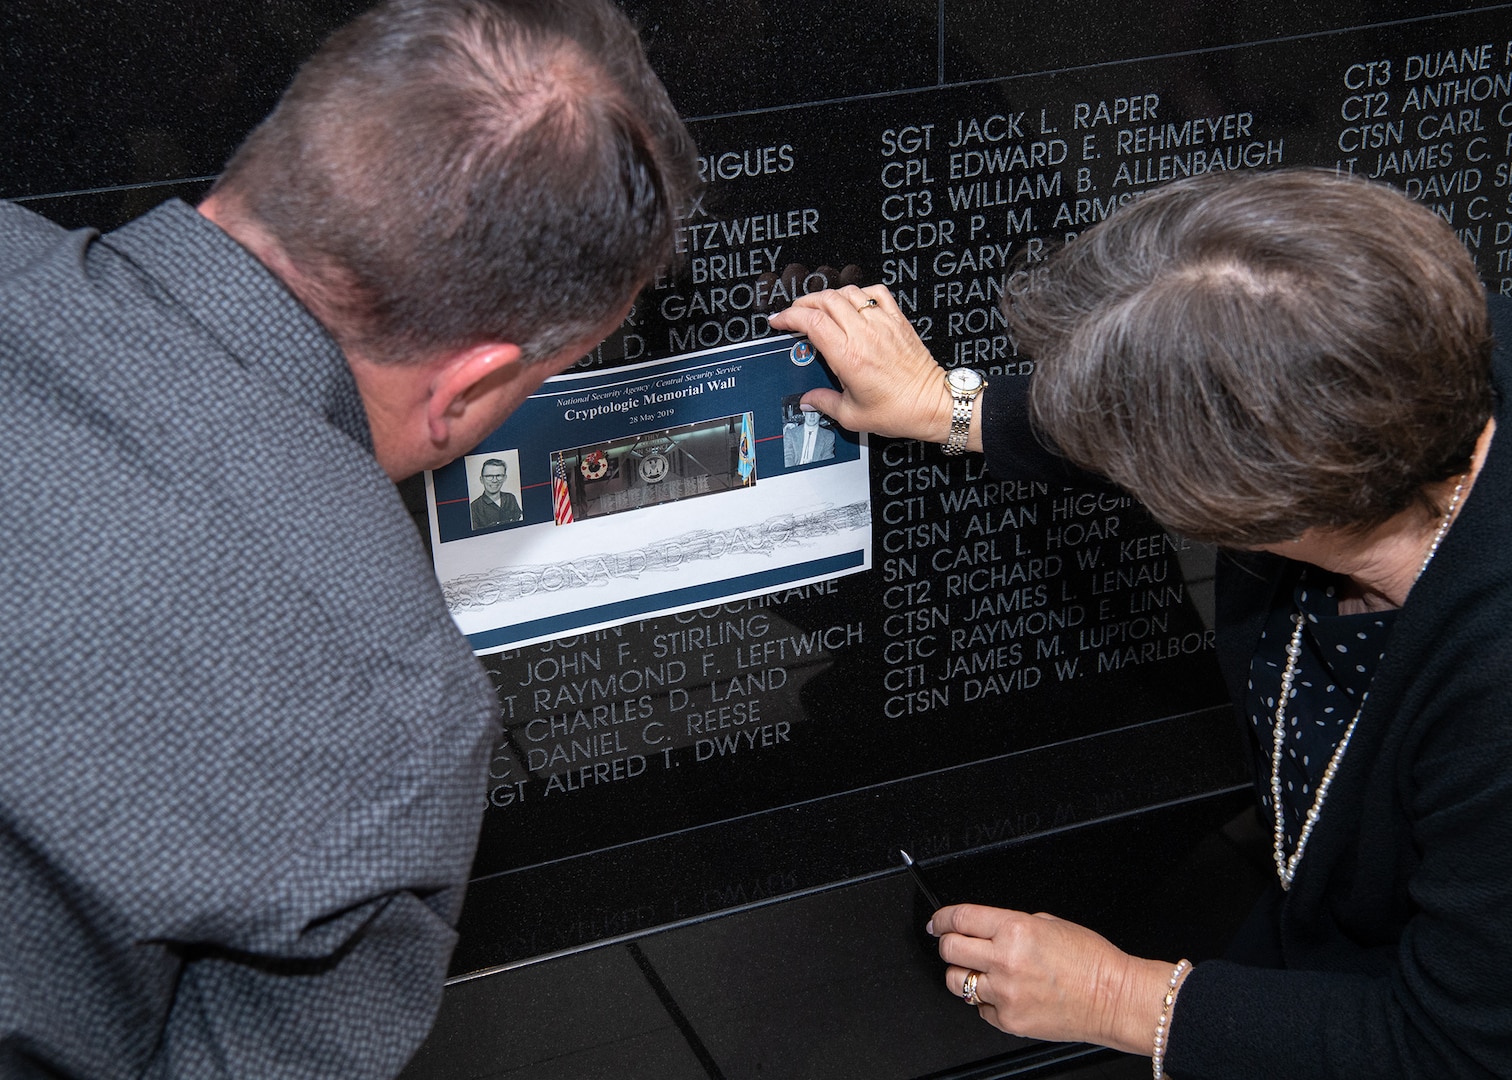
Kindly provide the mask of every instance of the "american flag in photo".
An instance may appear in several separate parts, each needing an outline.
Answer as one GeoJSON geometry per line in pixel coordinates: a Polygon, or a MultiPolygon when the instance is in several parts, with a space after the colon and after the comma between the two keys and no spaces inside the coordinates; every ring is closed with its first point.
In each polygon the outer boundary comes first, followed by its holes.
{"type": "Polygon", "coordinates": [[[560,455],[555,458],[552,480],[554,519],[557,525],[572,523],[574,519],[566,477],[566,472],[563,459],[560,455]]]}

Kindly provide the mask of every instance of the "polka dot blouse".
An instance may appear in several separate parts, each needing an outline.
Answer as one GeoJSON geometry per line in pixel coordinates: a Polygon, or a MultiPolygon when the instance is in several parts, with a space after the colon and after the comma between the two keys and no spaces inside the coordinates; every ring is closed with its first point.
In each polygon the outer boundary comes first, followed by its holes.
{"type": "MultiPolygon", "coordinates": [[[[1292,615],[1299,610],[1307,619],[1290,699],[1284,715],[1287,727],[1282,758],[1281,783],[1286,854],[1294,851],[1301,826],[1314,802],[1316,789],[1349,723],[1354,718],[1382,656],[1397,612],[1389,611],[1339,615],[1335,588],[1321,572],[1305,571],[1294,592],[1294,605],[1280,605],[1270,613],[1251,666],[1247,694],[1247,710],[1267,763],[1271,757],[1277,701],[1287,657],[1286,650],[1295,626],[1292,615]]],[[[1262,801],[1267,813],[1273,812],[1267,784],[1262,801]]]]}

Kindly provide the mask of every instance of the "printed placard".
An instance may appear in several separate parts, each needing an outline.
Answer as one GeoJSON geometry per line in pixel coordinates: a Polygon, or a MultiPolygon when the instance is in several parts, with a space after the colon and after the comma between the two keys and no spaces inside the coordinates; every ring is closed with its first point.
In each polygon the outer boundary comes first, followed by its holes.
{"type": "Polygon", "coordinates": [[[871,519],[866,440],[799,404],[806,390],[834,384],[809,341],[782,336],[613,369],[552,377],[474,451],[425,477],[436,571],[452,614],[479,655],[870,569],[871,519]]]}

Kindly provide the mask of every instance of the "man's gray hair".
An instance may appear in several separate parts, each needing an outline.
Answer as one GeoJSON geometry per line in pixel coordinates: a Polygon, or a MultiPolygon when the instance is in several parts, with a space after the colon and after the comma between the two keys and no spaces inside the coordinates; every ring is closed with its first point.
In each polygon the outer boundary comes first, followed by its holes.
{"type": "Polygon", "coordinates": [[[377,362],[421,362],[442,352],[487,342],[516,343],[529,361],[553,356],[601,331],[672,256],[677,217],[698,184],[692,142],[646,59],[633,27],[609,0],[386,0],[337,31],[299,72],[278,106],[236,153],[214,191],[268,232],[295,266],[308,302],[346,348],[377,362]]]}

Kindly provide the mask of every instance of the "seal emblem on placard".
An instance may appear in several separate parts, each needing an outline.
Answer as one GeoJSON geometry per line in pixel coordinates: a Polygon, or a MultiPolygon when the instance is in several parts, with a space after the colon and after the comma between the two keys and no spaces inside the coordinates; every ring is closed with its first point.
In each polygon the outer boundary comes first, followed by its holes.
{"type": "Polygon", "coordinates": [[[665,479],[669,471],[669,463],[664,453],[658,449],[652,449],[639,465],[639,474],[642,481],[649,484],[656,484],[665,479]]]}
{"type": "Polygon", "coordinates": [[[791,362],[797,366],[807,366],[812,363],[816,356],[816,351],[813,345],[807,341],[798,341],[792,347],[790,351],[791,362]]]}

